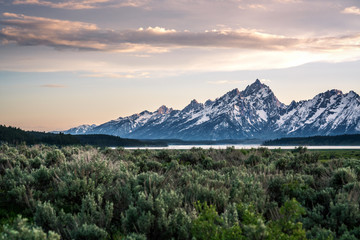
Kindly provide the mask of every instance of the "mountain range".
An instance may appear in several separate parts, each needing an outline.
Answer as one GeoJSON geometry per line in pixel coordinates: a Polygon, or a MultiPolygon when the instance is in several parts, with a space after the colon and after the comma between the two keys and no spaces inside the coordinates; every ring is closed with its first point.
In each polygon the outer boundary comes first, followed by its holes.
{"type": "Polygon", "coordinates": [[[262,139],[272,139],[282,137],[304,137],[318,135],[360,134],[360,96],[353,91],[345,94],[338,90],[331,90],[318,94],[312,99],[297,102],[293,101],[288,105],[281,103],[268,86],[262,83],[258,79],[242,91],[235,89],[214,100],[209,100],[204,103],[200,103],[193,99],[183,110],[176,110],[163,106],[153,112],[146,111],[126,117],[122,117],[99,125],[82,125],[63,132],[69,134],[103,134],[119,136],[125,138],[148,139],[167,139],[200,140],[247,139],[253,138],[262,139]]]}

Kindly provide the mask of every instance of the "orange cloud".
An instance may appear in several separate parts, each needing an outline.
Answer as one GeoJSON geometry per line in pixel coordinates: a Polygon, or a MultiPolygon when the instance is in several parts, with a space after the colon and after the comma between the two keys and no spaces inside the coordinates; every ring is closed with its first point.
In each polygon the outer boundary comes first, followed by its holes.
{"type": "Polygon", "coordinates": [[[353,6],[351,7],[345,8],[341,13],[347,14],[351,14],[360,15],[360,8],[353,6]]]}
{"type": "Polygon", "coordinates": [[[167,29],[160,27],[141,28],[133,30],[127,30],[117,31],[109,29],[101,29],[95,24],[29,16],[12,13],[3,13],[3,18],[0,22],[4,27],[0,31],[0,39],[3,44],[14,42],[21,45],[39,45],[53,47],[57,49],[76,49],[86,51],[132,52],[153,53],[162,53],[173,49],[190,47],[201,48],[219,48],[242,49],[260,50],[283,51],[340,51],[346,49],[359,49],[360,33],[351,35],[317,38],[306,38],[290,37],[267,33],[260,32],[254,29],[215,29],[203,32],[177,31],[173,29],[167,29]]]}
{"type": "Polygon", "coordinates": [[[129,78],[127,79],[138,78],[149,78],[149,73],[145,72],[139,73],[109,73],[95,72],[93,73],[81,75],[84,77],[103,78],[109,78],[120,79],[124,79],[129,78]]]}
{"type": "Polygon", "coordinates": [[[123,0],[119,1],[111,0],[75,0],[77,1],[72,0],[56,2],[54,2],[43,0],[14,0],[12,4],[18,5],[22,4],[23,5],[36,5],[49,7],[54,8],[59,8],[72,10],[91,9],[103,7],[136,7],[144,5],[147,1],[148,0],[123,0]]]}

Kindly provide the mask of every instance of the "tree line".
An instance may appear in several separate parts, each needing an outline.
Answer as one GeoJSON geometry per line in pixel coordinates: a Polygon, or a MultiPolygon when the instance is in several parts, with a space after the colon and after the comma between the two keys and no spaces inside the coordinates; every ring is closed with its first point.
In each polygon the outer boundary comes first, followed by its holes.
{"type": "Polygon", "coordinates": [[[11,126],[7,127],[0,124],[0,142],[4,142],[17,145],[23,143],[30,145],[39,144],[47,144],[60,146],[77,145],[88,145],[104,147],[117,147],[121,146],[125,147],[138,146],[136,147],[147,146],[168,146],[165,142],[154,140],[141,140],[121,138],[120,137],[100,134],[92,135],[73,135],[60,133],[58,134],[42,132],[32,131],[26,131],[11,126]]]}
{"type": "Polygon", "coordinates": [[[265,141],[263,144],[265,146],[323,146],[360,146],[360,134],[352,134],[351,135],[347,135],[325,136],[319,136],[305,137],[301,137],[283,138],[265,141]]]}

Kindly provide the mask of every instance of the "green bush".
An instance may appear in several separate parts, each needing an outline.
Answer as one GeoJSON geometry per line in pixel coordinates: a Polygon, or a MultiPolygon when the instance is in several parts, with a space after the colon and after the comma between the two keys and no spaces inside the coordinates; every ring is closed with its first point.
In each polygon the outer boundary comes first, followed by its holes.
{"type": "Polygon", "coordinates": [[[60,240],[60,235],[57,234],[51,231],[47,233],[43,231],[40,227],[34,226],[28,223],[28,220],[25,218],[23,218],[19,215],[14,221],[11,225],[5,225],[1,234],[0,235],[0,239],[5,240],[60,240]]]}
{"type": "Polygon", "coordinates": [[[238,150],[234,148],[222,149],[160,150],[133,150],[68,146],[60,149],[54,146],[38,145],[30,147],[25,145],[12,146],[0,144],[0,232],[2,239],[17,239],[27,237],[31,239],[118,239],[257,239],[333,239],[360,239],[360,187],[359,183],[360,151],[355,150],[347,151],[316,152],[301,148],[293,151],[283,150],[271,150],[264,148],[244,150],[238,150]],[[17,218],[18,213],[31,220],[29,222],[22,218],[17,218]]]}

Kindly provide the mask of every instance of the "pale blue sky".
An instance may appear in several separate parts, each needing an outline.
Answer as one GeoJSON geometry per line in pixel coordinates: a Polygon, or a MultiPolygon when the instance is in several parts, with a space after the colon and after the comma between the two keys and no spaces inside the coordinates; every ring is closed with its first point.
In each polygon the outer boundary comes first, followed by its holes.
{"type": "Polygon", "coordinates": [[[315,1],[295,0],[215,0],[211,1],[199,0],[97,0],[83,1],[63,0],[59,1],[41,0],[0,0],[0,124],[12,125],[29,130],[62,130],[82,124],[99,124],[118,117],[130,115],[146,109],[153,111],[163,104],[180,110],[194,98],[201,102],[218,97],[235,88],[243,89],[258,78],[270,87],[281,102],[287,104],[292,100],[303,100],[311,98],[321,92],[335,88],[346,92],[353,90],[360,94],[360,2],[347,0],[319,0],[315,1]]]}

